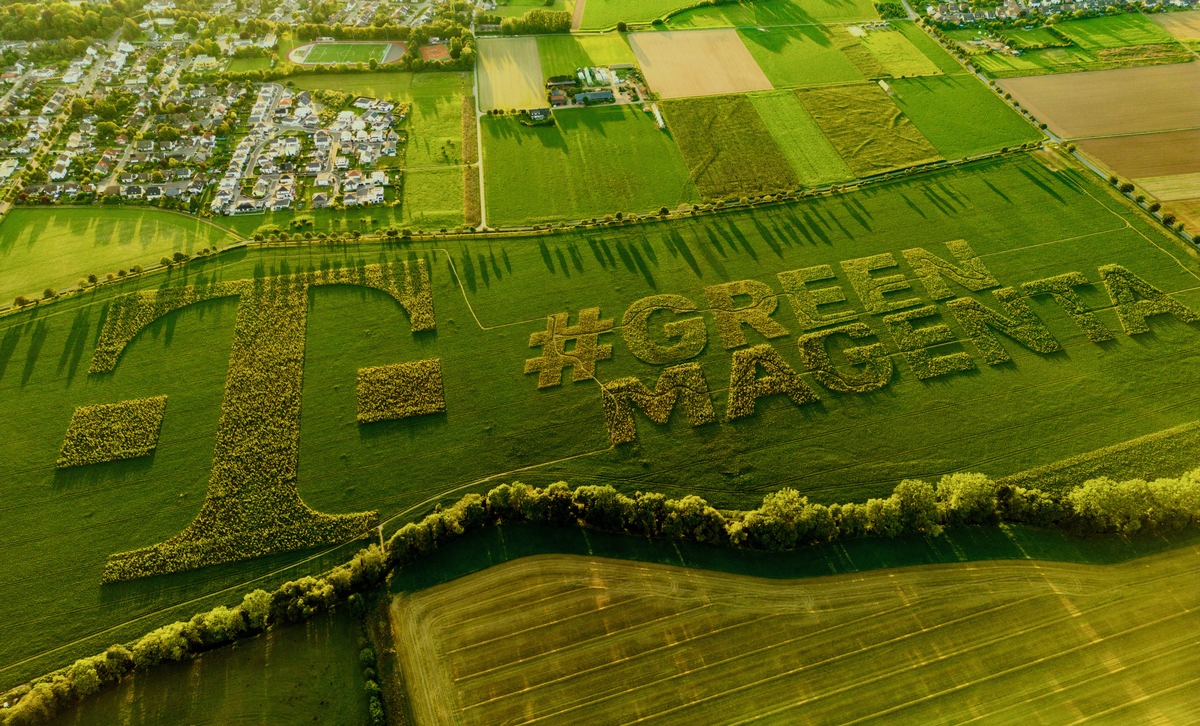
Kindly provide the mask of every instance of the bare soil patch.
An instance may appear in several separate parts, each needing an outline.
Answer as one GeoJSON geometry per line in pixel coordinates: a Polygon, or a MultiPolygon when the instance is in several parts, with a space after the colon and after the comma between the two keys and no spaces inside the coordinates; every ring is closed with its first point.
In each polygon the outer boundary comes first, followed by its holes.
{"type": "Polygon", "coordinates": [[[445,60],[450,58],[448,46],[444,44],[439,44],[435,45],[427,45],[420,47],[421,58],[426,61],[445,60]]]}
{"type": "Polygon", "coordinates": [[[1200,9],[1188,11],[1152,14],[1148,16],[1174,37],[1183,40],[1200,39],[1200,9]]]}
{"type": "Polygon", "coordinates": [[[1001,87],[1059,135],[1069,138],[1186,129],[1200,125],[1200,63],[1183,64],[1006,79],[999,82],[1001,87]]]}
{"type": "Polygon", "coordinates": [[[629,41],[649,86],[664,98],[728,94],[758,90],[771,90],[773,87],[734,29],[719,29],[698,31],[676,31],[630,34],[629,41]]]}
{"type": "Polygon", "coordinates": [[[1079,143],[1080,150],[1118,175],[1129,178],[1152,177],[1200,172],[1200,129],[1186,131],[1136,135],[1086,140],[1079,143]]]}

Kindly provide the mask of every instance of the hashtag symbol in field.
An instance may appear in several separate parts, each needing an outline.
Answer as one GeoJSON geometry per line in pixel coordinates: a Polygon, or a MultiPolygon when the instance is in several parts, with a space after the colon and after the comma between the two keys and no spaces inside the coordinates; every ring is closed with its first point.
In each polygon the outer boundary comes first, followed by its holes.
{"type": "Polygon", "coordinates": [[[548,316],[545,330],[530,334],[529,347],[542,347],[542,356],[526,359],[524,370],[526,374],[539,373],[538,388],[561,385],[563,370],[568,367],[572,368],[572,380],[578,382],[594,378],[596,361],[611,359],[612,345],[599,343],[600,335],[610,333],[613,327],[613,320],[600,320],[600,308],[587,308],[579,312],[576,325],[569,325],[569,314],[564,312],[548,316]],[[566,350],[567,343],[574,340],[574,346],[570,351],[566,350]]]}

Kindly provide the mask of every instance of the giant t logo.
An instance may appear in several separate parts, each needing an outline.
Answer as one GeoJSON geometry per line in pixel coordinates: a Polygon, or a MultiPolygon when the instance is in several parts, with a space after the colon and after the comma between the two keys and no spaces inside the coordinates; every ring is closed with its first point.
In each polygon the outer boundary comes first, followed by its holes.
{"type": "Polygon", "coordinates": [[[396,299],[408,315],[412,331],[432,330],[435,324],[429,274],[424,260],[405,262],[140,292],[119,299],[108,315],[89,370],[93,373],[113,371],[123,350],[149,324],[167,314],[199,302],[224,297],[238,297],[234,334],[207,495],[198,516],[184,531],[160,544],[111,556],[102,575],[105,581],[125,580],[303,548],[336,544],[361,536],[378,523],[376,512],[334,515],[314,511],[301,500],[296,485],[302,385],[309,288],[321,285],[353,285],[379,289],[396,299]]]}

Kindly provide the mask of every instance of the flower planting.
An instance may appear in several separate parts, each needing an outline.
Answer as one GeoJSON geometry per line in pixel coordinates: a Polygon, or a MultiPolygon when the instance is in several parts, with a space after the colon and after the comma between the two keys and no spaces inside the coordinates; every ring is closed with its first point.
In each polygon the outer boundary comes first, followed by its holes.
{"type": "Polygon", "coordinates": [[[446,408],[440,358],[420,361],[359,369],[357,384],[357,419],[359,423],[369,423],[445,412],[446,408]]]}
{"type": "Polygon", "coordinates": [[[156,447],[168,396],[157,396],[111,404],[81,406],[74,411],[56,464],[59,469],[140,457],[150,455],[156,447]]]}

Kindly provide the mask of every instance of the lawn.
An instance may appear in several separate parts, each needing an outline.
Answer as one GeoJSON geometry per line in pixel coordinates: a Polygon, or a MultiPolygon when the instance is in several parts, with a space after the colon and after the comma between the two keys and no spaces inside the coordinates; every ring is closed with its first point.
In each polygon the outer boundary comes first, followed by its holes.
{"type": "Polygon", "coordinates": [[[847,86],[801,89],[796,91],[805,107],[856,176],[866,176],[884,171],[938,159],[937,151],[883,89],[875,82],[847,86]]]}
{"type": "Polygon", "coordinates": [[[386,56],[388,49],[388,43],[318,43],[310,51],[304,61],[307,64],[324,64],[367,63],[372,60],[382,62],[386,56]]]}
{"type": "Polygon", "coordinates": [[[1042,138],[1042,134],[972,75],[961,74],[924,78],[897,79],[889,82],[898,106],[943,157],[953,159],[988,152],[1042,138]]]}
{"type": "Polygon", "coordinates": [[[762,27],[808,25],[824,23],[839,23],[879,19],[878,14],[870,0],[743,0],[739,2],[723,3],[701,7],[681,13],[668,21],[669,26],[677,29],[711,27],[762,27]]]}
{"type": "Polygon", "coordinates": [[[230,60],[226,70],[230,72],[236,72],[262,70],[269,70],[273,65],[273,59],[269,57],[250,57],[248,58],[234,58],[230,60]]]}
{"type": "MultiPolygon", "coordinates": [[[[413,334],[403,309],[384,292],[344,284],[313,289],[308,296],[296,481],[303,502],[325,513],[378,511],[386,534],[441,502],[506,481],[612,484],[624,491],[661,491],[672,497],[698,493],[722,508],[755,506],[764,493],[789,485],[820,502],[861,500],[889,492],[901,478],[977,469],[1001,477],[1195,421],[1200,404],[1200,331],[1169,316],[1150,317],[1150,334],[1126,336],[1096,273],[1099,264],[1120,263],[1192,307],[1200,307],[1200,264],[1100,180],[1069,167],[1055,172],[1033,154],[974,163],[786,205],[657,223],[530,236],[246,248],[0,319],[0,434],[6,564],[0,578],[0,687],[218,603],[233,603],[246,590],[321,571],[359,546],[281,554],[166,576],[99,585],[109,555],[164,541],[194,520],[206,495],[231,357],[238,303],[230,299],[197,303],[148,325],[107,374],[86,373],[116,293],[386,262],[428,260],[437,329],[413,334]],[[571,326],[591,306],[618,328],[598,340],[613,349],[594,369],[603,383],[634,375],[652,387],[663,369],[637,359],[625,339],[624,312],[641,297],[680,294],[703,312],[651,316],[652,338],[665,348],[678,338],[662,324],[702,319],[706,344],[697,356],[720,422],[692,429],[682,416],[661,427],[637,416],[638,444],[611,448],[597,382],[587,379],[539,389],[525,362],[543,354],[530,337],[546,330],[548,316],[566,312],[571,326]],[[871,394],[836,393],[811,378],[796,345],[803,326],[777,274],[825,264],[837,278],[811,282],[810,289],[832,288],[852,301],[823,307],[822,313],[863,309],[841,262],[888,252],[899,266],[874,271],[876,279],[903,274],[910,289],[887,294],[884,301],[916,298],[941,315],[915,324],[946,324],[955,340],[929,354],[968,353],[975,370],[920,381],[877,314],[859,314],[875,335],[860,343],[831,339],[836,366],[845,366],[844,347],[879,342],[895,364],[887,386],[871,394]],[[900,252],[917,246],[950,260],[943,241],[965,239],[1000,283],[1008,286],[1077,271],[1093,283],[1075,289],[1115,339],[1093,344],[1050,297],[1028,301],[1066,352],[1040,355],[1004,340],[1013,361],[989,366],[946,306],[933,302],[900,252]],[[704,289],[742,279],[769,286],[783,335],[768,339],[744,325],[747,344],[769,343],[822,398],[799,408],[783,396],[765,396],[750,417],[724,421],[733,353],[723,344],[704,289]],[[75,407],[167,395],[161,431],[153,456],[63,470],[53,466],[75,407]],[[356,423],[358,369],[440,358],[446,413],[371,424],[356,423]]],[[[588,173],[622,175],[632,196],[661,183],[666,152],[646,152],[658,132],[646,118],[644,131],[621,119],[604,139],[605,122],[575,118],[559,126],[562,133],[586,126],[593,136],[579,170],[558,178],[532,149],[513,153],[512,197],[530,206],[611,181],[588,173]]],[[[951,282],[951,292],[999,308],[990,291],[970,293],[951,282]]],[[[1195,466],[1194,450],[1183,450],[1162,466],[1195,466]]],[[[606,201],[602,214],[633,206],[606,201]]],[[[672,179],[686,178],[677,156],[672,179]]]]}
{"type": "Polygon", "coordinates": [[[310,723],[315,717],[322,723],[351,725],[369,723],[368,703],[359,661],[358,628],[347,611],[318,617],[303,624],[281,627],[231,647],[225,647],[184,663],[167,663],[147,673],[139,673],[50,722],[56,726],[156,726],[249,723],[310,723]]]}
{"type": "Polygon", "coordinates": [[[75,285],[79,279],[93,273],[100,277],[137,265],[149,266],[176,252],[194,253],[206,247],[225,246],[238,240],[223,229],[190,216],[154,209],[127,207],[87,208],[14,208],[0,222],[0,301],[10,302],[19,294],[38,298],[47,286],[59,290],[75,285]]]}
{"type": "Polygon", "coordinates": [[[749,51],[772,84],[777,88],[843,83],[863,80],[863,75],[841,50],[828,31],[820,26],[786,28],[743,29],[738,31],[749,51]]]}
{"type": "Polygon", "coordinates": [[[556,111],[554,126],[528,127],[511,118],[484,117],[483,130],[484,189],[489,225],[514,225],[558,219],[580,219],[624,212],[644,212],[698,200],[672,136],[657,129],[651,116],[630,105],[556,111]]]}
{"type": "Polygon", "coordinates": [[[751,95],[750,100],[762,121],[791,165],[802,185],[809,187],[819,187],[853,178],[853,174],[805,109],[795,94],[789,91],[751,95]]]}
{"type": "Polygon", "coordinates": [[[653,713],[657,723],[722,723],[731,715],[763,722],[957,722],[983,713],[996,722],[1057,722],[1064,717],[1130,722],[1191,720],[1196,708],[1188,690],[1200,662],[1194,639],[1200,594],[1191,577],[1197,565],[1197,552],[1187,547],[1128,563],[1101,566],[1019,561],[937,565],[799,580],[771,580],[649,563],[638,564],[587,556],[553,555],[516,560],[419,593],[397,597],[392,607],[393,626],[406,680],[422,686],[410,692],[418,722],[483,724],[554,719],[625,723],[653,713]]]}
{"type": "Polygon", "coordinates": [[[401,221],[404,226],[415,229],[436,230],[445,227],[451,228],[460,227],[464,220],[463,174],[461,168],[410,170],[404,172],[403,202],[401,208],[401,221]]]}
{"type": "Polygon", "coordinates": [[[722,96],[708,98],[677,99],[662,103],[668,124],[677,139],[692,178],[703,196],[718,199],[794,189],[800,181],[748,96],[722,96]]]}
{"type": "Polygon", "coordinates": [[[557,75],[573,75],[578,68],[610,65],[636,62],[634,54],[624,36],[615,32],[596,35],[542,35],[537,38],[538,49],[542,71],[547,77],[557,75]]]}

